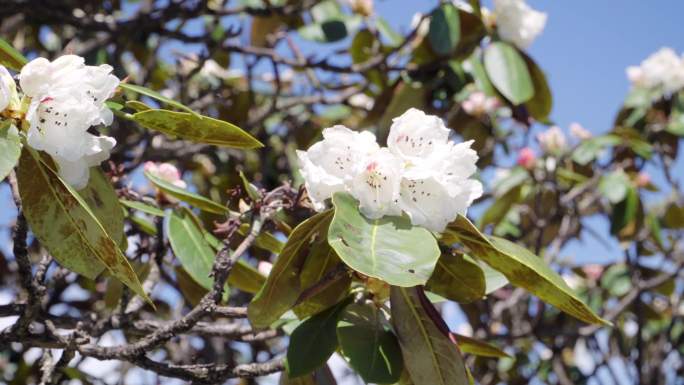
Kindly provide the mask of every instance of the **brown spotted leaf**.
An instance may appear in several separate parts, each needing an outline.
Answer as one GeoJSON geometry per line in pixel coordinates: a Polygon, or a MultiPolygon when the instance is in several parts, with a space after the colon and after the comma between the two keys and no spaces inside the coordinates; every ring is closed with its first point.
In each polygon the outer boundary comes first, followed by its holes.
{"type": "Polygon", "coordinates": [[[145,294],[136,274],[117,244],[109,235],[81,195],[59,178],[56,172],[42,162],[38,153],[29,149],[24,149],[21,156],[17,176],[25,216],[34,234],[60,264],[73,271],[92,279],[98,276],[105,268],[114,276],[151,304],[150,300],[145,294]]]}

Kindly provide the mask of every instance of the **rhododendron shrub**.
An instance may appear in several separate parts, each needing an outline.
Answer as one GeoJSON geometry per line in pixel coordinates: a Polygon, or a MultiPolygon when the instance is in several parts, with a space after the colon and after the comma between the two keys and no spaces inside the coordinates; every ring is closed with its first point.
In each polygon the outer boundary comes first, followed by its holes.
{"type": "Polygon", "coordinates": [[[684,209],[677,158],[684,127],[684,65],[679,53],[665,47],[626,71],[631,88],[611,128],[558,124],[543,57],[526,51],[555,18],[521,0],[494,0],[490,10],[475,0],[419,4],[407,30],[395,30],[372,0],[151,2],[147,1],[93,2],[78,0],[45,4],[18,0],[0,8],[0,357],[1,384],[338,384],[457,385],[605,383],[610,373],[621,373],[614,382],[676,384],[684,361],[682,249],[684,209]],[[625,257],[608,263],[588,247],[579,263],[569,251],[596,243],[625,257]]]}

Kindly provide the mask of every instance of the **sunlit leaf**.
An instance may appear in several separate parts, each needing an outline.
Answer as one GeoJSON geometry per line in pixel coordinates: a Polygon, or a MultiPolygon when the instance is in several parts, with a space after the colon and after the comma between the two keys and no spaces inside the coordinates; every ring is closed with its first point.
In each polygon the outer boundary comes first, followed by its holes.
{"type": "Polygon", "coordinates": [[[368,219],[359,212],[358,203],[351,195],[344,193],[335,193],[332,200],[336,210],[328,232],[328,241],[341,259],[351,268],[365,275],[383,280],[389,284],[406,287],[425,284],[434,270],[440,251],[434,236],[426,229],[412,225],[407,217],[385,217],[378,219],[368,219]]]}
{"type": "Polygon", "coordinates": [[[447,240],[464,244],[472,251],[470,255],[482,260],[505,275],[512,284],[523,288],[538,296],[544,301],[579,319],[588,323],[607,324],[610,323],[600,318],[585,304],[579,298],[560,276],[544,263],[544,261],[526,249],[505,239],[492,236],[484,236],[466,217],[460,216],[450,224],[444,236],[447,240]]]}
{"type": "Polygon", "coordinates": [[[504,42],[493,42],[484,50],[484,65],[488,76],[494,86],[502,95],[512,103],[516,105],[524,103],[531,99],[534,95],[534,85],[526,64],[524,59],[514,46],[504,42]]]}
{"type": "Polygon", "coordinates": [[[0,182],[4,180],[18,162],[21,152],[22,146],[18,130],[10,121],[0,122],[0,182]]]}

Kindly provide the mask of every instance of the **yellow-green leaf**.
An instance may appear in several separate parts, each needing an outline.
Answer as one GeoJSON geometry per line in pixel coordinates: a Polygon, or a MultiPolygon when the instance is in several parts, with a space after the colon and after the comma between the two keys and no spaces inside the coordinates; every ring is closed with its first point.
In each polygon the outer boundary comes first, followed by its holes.
{"type": "Polygon", "coordinates": [[[20,71],[21,69],[28,61],[23,55],[10,45],[6,40],[0,39],[0,65],[3,65],[10,69],[17,71],[20,71]]]}
{"type": "Polygon", "coordinates": [[[326,246],[326,232],[333,213],[330,209],[312,217],[301,223],[294,229],[280,254],[277,258],[265,283],[249,305],[248,310],[249,319],[253,326],[257,328],[267,327],[275,321],[295,304],[301,293],[302,289],[300,282],[300,272],[311,250],[326,246]]]}
{"type": "Polygon", "coordinates": [[[0,122],[0,182],[4,180],[18,162],[21,152],[22,147],[18,130],[10,121],[0,122]]]}
{"type": "Polygon", "coordinates": [[[502,238],[483,235],[467,218],[460,216],[448,226],[443,238],[446,243],[453,243],[460,242],[469,248],[472,256],[482,260],[505,275],[512,284],[523,288],[536,295],[544,301],[585,322],[609,325],[610,323],[600,318],[583,302],[579,298],[558,274],[545,264],[543,260],[526,249],[502,238]]]}
{"type": "Polygon", "coordinates": [[[35,235],[54,257],[65,267],[93,280],[105,268],[115,277],[120,280],[136,293],[151,303],[150,299],[145,294],[136,274],[114,240],[110,238],[102,225],[80,195],[67,184],[61,180],[53,170],[43,164],[38,153],[26,148],[22,153],[17,175],[25,216],[35,235]]]}
{"type": "Polygon", "coordinates": [[[510,356],[497,347],[489,343],[459,334],[452,333],[452,335],[456,341],[458,346],[463,353],[471,354],[484,357],[490,357],[495,358],[508,357],[510,356]]]}
{"type": "Polygon", "coordinates": [[[469,303],[480,299],[485,296],[486,285],[485,276],[483,271],[476,262],[466,255],[459,253],[443,253],[437,263],[435,270],[426,285],[426,289],[448,299],[462,303],[469,303]]]}
{"type": "Polygon", "coordinates": [[[404,364],[413,383],[417,384],[444,385],[468,385],[468,379],[462,356],[457,347],[441,329],[432,320],[421,302],[417,288],[405,288],[392,286],[390,297],[392,320],[403,354],[404,364]]]}
{"type": "Polygon", "coordinates": [[[230,123],[209,117],[186,112],[180,112],[158,109],[151,109],[133,114],[133,120],[144,127],[164,133],[170,136],[213,145],[246,149],[252,149],[262,147],[264,145],[251,135],[240,128],[230,123]]]}
{"type": "Polygon", "coordinates": [[[163,179],[156,176],[146,171],[144,174],[148,180],[165,193],[174,197],[204,211],[217,214],[226,214],[229,210],[227,207],[213,201],[200,195],[196,194],[172,184],[163,179]]]}

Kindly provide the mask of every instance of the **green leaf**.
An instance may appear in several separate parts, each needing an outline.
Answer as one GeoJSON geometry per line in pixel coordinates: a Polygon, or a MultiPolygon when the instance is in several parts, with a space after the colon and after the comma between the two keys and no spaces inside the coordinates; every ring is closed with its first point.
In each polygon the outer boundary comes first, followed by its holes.
{"type": "Polygon", "coordinates": [[[418,384],[443,385],[468,385],[468,380],[463,359],[457,347],[448,337],[428,314],[424,306],[417,288],[404,288],[392,286],[390,298],[392,320],[401,348],[405,366],[413,383],[418,384]]]}
{"type": "Polygon", "coordinates": [[[157,109],[153,109],[134,113],[132,119],[144,127],[164,133],[168,135],[197,142],[220,146],[247,149],[263,147],[261,143],[251,135],[240,128],[230,123],[216,119],[191,113],[157,109]]]}
{"type": "Polygon", "coordinates": [[[330,356],[334,353],[338,346],[338,342],[336,330],[337,325],[340,314],[349,302],[348,300],[339,304],[304,321],[292,332],[287,352],[287,358],[285,366],[288,374],[291,378],[294,378],[308,374],[326,363],[330,356]]]}
{"type": "Polygon", "coordinates": [[[300,35],[303,39],[310,40],[322,43],[330,43],[339,41],[344,39],[356,30],[362,22],[362,18],[359,16],[343,16],[335,19],[329,19],[319,23],[314,23],[305,25],[297,30],[300,35]]]}
{"type": "Polygon", "coordinates": [[[627,195],[628,189],[632,187],[631,181],[625,172],[621,170],[618,170],[602,176],[598,186],[599,191],[612,203],[616,204],[624,200],[625,196],[627,195]]]}
{"type": "Polygon", "coordinates": [[[484,273],[485,277],[486,285],[486,293],[487,295],[505,286],[509,283],[506,277],[500,272],[494,269],[485,263],[480,262],[480,267],[484,273]]]}
{"type": "Polygon", "coordinates": [[[144,172],[145,177],[157,187],[165,193],[189,204],[204,211],[217,214],[224,214],[228,212],[228,208],[205,197],[192,193],[148,172],[144,172]]]}
{"type": "Polygon", "coordinates": [[[538,121],[546,121],[552,111],[553,103],[553,98],[545,74],[537,64],[528,56],[523,54],[524,59],[531,77],[534,91],[534,96],[524,104],[525,105],[530,115],[538,121]]]}
{"type": "Polygon", "coordinates": [[[17,163],[21,154],[21,150],[22,146],[18,130],[10,121],[0,122],[0,182],[4,180],[9,174],[17,163]]]}
{"type": "Polygon", "coordinates": [[[582,141],[572,153],[572,160],[581,165],[586,165],[599,157],[606,147],[618,145],[621,141],[619,137],[614,135],[604,135],[582,141]]]}
{"type": "Polygon", "coordinates": [[[392,285],[407,287],[425,284],[432,273],[440,255],[440,251],[434,236],[427,230],[421,227],[411,225],[408,217],[385,217],[378,219],[368,219],[358,211],[358,202],[348,193],[335,193],[332,199],[335,211],[328,233],[328,241],[341,259],[351,268],[365,275],[380,279],[392,285]]]}
{"type": "MultiPolygon", "coordinates": [[[[351,276],[348,274],[337,275],[318,291],[314,293],[311,297],[297,304],[293,310],[299,318],[306,318],[328,308],[342,300],[348,294],[351,283],[351,276]]],[[[311,250],[305,261],[300,274],[300,287],[304,290],[314,287],[331,272],[337,269],[342,263],[336,253],[326,242],[322,242],[311,250]]]]}
{"type": "Polygon", "coordinates": [[[57,261],[68,269],[91,279],[96,278],[105,268],[114,276],[151,304],[127,258],[123,255],[115,240],[109,237],[105,229],[80,195],[67,184],[61,180],[53,170],[43,164],[38,153],[26,148],[22,153],[17,173],[24,214],[35,236],[57,261]]]}
{"type": "MultiPolygon", "coordinates": [[[[193,114],[197,114],[193,110],[179,102],[166,97],[155,91],[145,87],[137,85],[126,83],[120,83],[119,87],[139,94],[144,95],[168,105],[169,105],[193,114]]],[[[129,105],[130,102],[126,102],[126,106],[138,110],[137,106],[138,107],[142,107],[139,104],[129,105]]],[[[144,103],[140,103],[146,107],[148,107],[144,103]]]]}
{"type": "Polygon", "coordinates": [[[509,355],[497,347],[488,343],[473,338],[458,334],[452,333],[453,338],[456,340],[458,346],[463,353],[477,355],[477,356],[497,358],[506,357],[510,357],[509,355]]]}
{"type": "Polygon", "coordinates": [[[152,109],[153,108],[149,106],[142,102],[134,100],[130,100],[132,101],[126,101],[125,106],[137,112],[144,111],[152,109]]]}
{"type": "Polygon", "coordinates": [[[102,225],[109,237],[119,245],[122,250],[126,251],[126,238],[124,232],[124,212],[119,203],[118,196],[114,188],[99,167],[94,167],[90,169],[90,175],[88,185],[83,189],[78,192],[97,219],[102,225]]]}
{"type": "Polygon", "coordinates": [[[212,290],[213,280],[209,275],[211,271],[215,257],[215,252],[205,239],[202,230],[198,228],[194,221],[187,213],[182,210],[175,212],[169,209],[166,213],[164,224],[164,231],[169,240],[172,249],[174,253],[187,273],[199,284],[204,288],[208,290],[212,290]]]}
{"type": "Polygon", "coordinates": [[[448,226],[444,236],[454,242],[460,242],[469,248],[472,252],[472,256],[481,259],[495,269],[503,273],[512,284],[523,288],[536,295],[544,301],[556,306],[561,310],[585,322],[610,325],[610,323],[600,318],[584,303],[578,297],[559,275],[546,265],[544,261],[526,249],[502,238],[483,235],[467,218],[460,216],[448,226]]]}
{"type": "Polygon", "coordinates": [[[302,291],[299,274],[311,250],[325,246],[325,235],[333,212],[329,210],[314,216],[299,224],[292,232],[282,251],[275,261],[272,269],[265,283],[249,305],[248,310],[249,320],[255,328],[264,328],[269,326],[288,310],[294,306],[302,291]]]}
{"type": "MultiPolygon", "coordinates": [[[[254,246],[273,253],[278,254],[283,250],[284,244],[274,236],[270,233],[263,231],[255,238],[254,246]]],[[[249,224],[244,223],[239,226],[238,233],[243,236],[246,236],[249,230],[249,224]]]]}
{"type": "Polygon", "coordinates": [[[611,234],[618,234],[624,228],[634,221],[637,215],[639,204],[639,195],[636,189],[631,185],[626,187],[626,193],[623,199],[613,206],[611,217],[611,226],[610,228],[611,234]]]}
{"type": "Polygon", "coordinates": [[[325,365],[308,375],[290,379],[286,372],[283,372],[280,376],[279,385],[338,385],[328,365],[325,365]]]}
{"type": "Polygon", "coordinates": [[[522,190],[522,182],[521,184],[512,188],[506,192],[503,196],[493,198],[495,199],[491,206],[485,211],[480,220],[480,226],[484,227],[490,224],[497,225],[500,221],[504,219],[509,210],[523,198],[522,190]]]}
{"type": "MultiPolygon", "coordinates": [[[[188,209],[184,208],[177,211],[168,210],[165,216],[164,227],[172,249],[186,272],[191,276],[193,280],[207,290],[212,290],[213,280],[210,276],[218,249],[211,244],[215,243],[217,247],[221,247],[222,243],[199,227],[198,221],[188,209]],[[211,243],[207,238],[213,238],[211,243]]],[[[227,283],[231,286],[249,293],[256,293],[264,283],[265,279],[258,271],[244,261],[240,260],[232,267],[227,283]]]]}
{"type": "Polygon", "coordinates": [[[28,61],[23,55],[14,48],[6,41],[0,38],[0,65],[6,66],[8,68],[16,71],[20,71],[21,69],[28,61]]]}
{"type": "Polygon", "coordinates": [[[444,56],[448,56],[455,50],[458,45],[460,37],[460,22],[459,11],[452,3],[444,3],[432,13],[429,26],[428,39],[432,48],[437,55],[444,56]]]}
{"type": "Polygon", "coordinates": [[[426,289],[448,299],[461,303],[469,303],[480,299],[484,297],[486,292],[486,283],[484,273],[477,263],[469,257],[460,253],[447,253],[442,254],[437,263],[435,270],[426,285],[426,289]]]}
{"type": "Polygon", "coordinates": [[[258,188],[248,181],[243,171],[240,171],[239,174],[244,188],[248,195],[253,201],[257,201],[261,198],[259,193],[258,188]]]}
{"type": "Polygon", "coordinates": [[[496,96],[496,91],[489,78],[482,62],[482,53],[480,49],[476,49],[473,53],[467,60],[468,64],[469,72],[474,79],[478,89],[482,90],[487,96],[496,96]]]}
{"type": "Polygon", "coordinates": [[[526,102],[534,96],[534,86],[531,77],[524,59],[514,46],[504,42],[493,42],[485,49],[484,56],[484,65],[489,78],[496,89],[507,99],[516,106],[526,102]]]}
{"type": "Polygon", "coordinates": [[[142,202],[126,200],[121,198],[120,203],[125,206],[132,209],[137,210],[150,215],[160,217],[164,217],[164,211],[158,208],[148,204],[142,202]]]}
{"type": "Polygon", "coordinates": [[[385,327],[386,321],[378,308],[372,305],[350,304],[344,310],[337,325],[337,335],[343,355],[348,359],[351,366],[363,379],[366,383],[389,384],[399,381],[403,368],[403,364],[401,352],[396,336],[385,327]]]}

